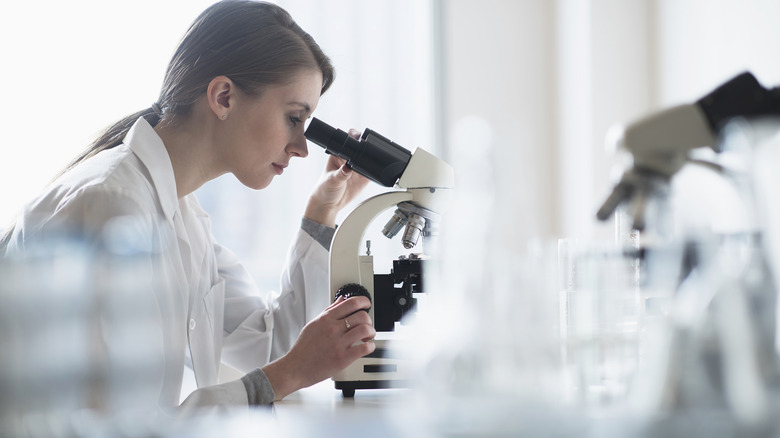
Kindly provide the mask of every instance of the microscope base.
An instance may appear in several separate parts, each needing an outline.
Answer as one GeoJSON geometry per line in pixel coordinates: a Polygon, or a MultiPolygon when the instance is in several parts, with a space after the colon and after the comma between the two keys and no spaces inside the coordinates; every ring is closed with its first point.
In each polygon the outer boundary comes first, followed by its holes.
{"type": "Polygon", "coordinates": [[[375,381],[335,381],[334,385],[337,390],[341,390],[344,398],[353,398],[357,389],[377,389],[400,388],[409,388],[409,382],[405,380],[377,380],[375,381]]]}
{"type": "Polygon", "coordinates": [[[376,339],[376,348],[374,352],[357,360],[352,364],[333,377],[335,388],[342,391],[344,397],[353,397],[356,389],[409,388],[409,378],[408,362],[398,355],[398,351],[390,347],[389,340],[376,339]]]}

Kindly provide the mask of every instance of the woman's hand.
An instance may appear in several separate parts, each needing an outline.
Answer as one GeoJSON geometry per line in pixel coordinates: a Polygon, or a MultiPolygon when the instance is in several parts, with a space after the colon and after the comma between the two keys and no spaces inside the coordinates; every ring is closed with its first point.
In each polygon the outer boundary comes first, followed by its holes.
{"type": "MultiPolygon", "coordinates": [[[[345,160],[332,155],[328,159],[325,172],[310,196],[304,215],[308,219],[326,226],[335,227],[336,216],[341,209],[352,201],[363,189],[367,184],[369,180],[345,165],[345,160]]],[[[352,129],[348,133],[355,139],[360,137],[359,131],[352,129]]]]}
{"type": "Polygon", "coordinates": [[[293,392],[312,385],[332,376],[345,368],[357,359],[373,352],[375,348],[373,339],[376,334],[368,313],[360,310],[369,308],[371,304],[368,298],[361,296],[346,298],[340,297],[317,317],[307,324],[291,349],[286,355],[267,365],[263,369],[274,391],[276,400],[281,399],[293,392]]]}

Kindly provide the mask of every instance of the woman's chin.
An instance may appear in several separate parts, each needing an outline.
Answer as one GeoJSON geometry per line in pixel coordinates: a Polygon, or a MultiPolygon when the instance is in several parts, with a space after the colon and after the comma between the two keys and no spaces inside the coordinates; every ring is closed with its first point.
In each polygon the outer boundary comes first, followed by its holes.
{"type": "Polygon", "coordinates": [[[269,178],[259,178],[251,180],[243,180],[239,178],[239,181],[245,186],[251,189],[256,190],[260,190],[264,189],[269,186],[272,181],[273,181],[273,177],[269,178]]]}

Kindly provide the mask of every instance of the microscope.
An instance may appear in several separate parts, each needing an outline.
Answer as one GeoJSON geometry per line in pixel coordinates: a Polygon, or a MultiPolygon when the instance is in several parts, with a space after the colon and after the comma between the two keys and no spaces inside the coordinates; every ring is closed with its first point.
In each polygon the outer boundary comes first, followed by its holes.
{"type": "Polygon", "coordinates": [[[645,227],[645,208],[648,200],[670,182],[671,178],[688,162],[718,168],[717,165],[692,158],[691,153],[694,149],[707,147],[718,153],[723,151],[717,135],[734,118],[750,119],[771,116],[780,116],[780,87],[768,90],[761,86],[751,73],[745,72],[733,78],[696,102],[678,105],[649,115],[624,127],[617,145],[631,154],[633,166],[624,172],[621,180],[597,212],[597,219],[607,220],[620,204],[628,204],[629,215],[633,217],[633,228],[641,232],[645,227]]]}
{"type": "Polygon", "coordinates": [[[370,249],[370,241],[366,241],[366,253],[361,256],[361,245],[367,227],[384,211],[395,207],[394,213],[382,230],[382,235],[392,239],[403,229],[402,242],[404,247],[410,250],[415,247],[420,239],[433,232],[438,221],[451,202],[454,185],[454,172],[451,166],[421,148],[417,148],[413,153],[370,129],[365,129],[358,141],[344,132],[313,117],[305,133],[307,139],[324,148],[327,153],[343,158],[356,172],[385,187],[403,189],[394,190],[371,197],[360,204],[348,215],[337,229],[331,244],[329,282],[331,302],[340,296],[368,296],[373,304],[368,311],[377,332],[375,351],[355,362],[333,377],[336,389],[341,390],[344,397],[353,397],[356,389],[375,389],[407,386],[409,377],[407,362],[391,349],[389,333],[395,331],[395,323],[415,309],[416,301],[414,294],[425,292],[423,280],[425,257],[415,253],[393,260],[391,274],[374,274],[374,264],[370,249]]]}
{"type": "MultiPolygon", "coordinates": [[[[711,228],[670,237],[681,249],[675,263],[666,252],[663,262],[679,264],[669,320],[669,337],[644,376],[640,404],[652,409],[676,413],[707,409],[728,410],[739,426],[759,428],[771,423],[778,386],[776,282],[780,272],[778,263],[772,266],[771,256],[780,257],[780,237],[777,233],[778,218],[761,217],[762,204],[772,203],[769,197],[755,197],[756,188],[770,180],[758,181],[755,170],[758,163],[777,176],[779,163],[757,159],[756,153],[773,141],[773,149],[780,151],[780,87],[766,90],[748,71],[724,83],[697,101],[664,109],[628,124],[622,130],[618,145],[630,154],[633,161],[597,213],[598,220],[606,220],[623,204],[637,231],[663,232],[654,221],[663,222],[659,215],[648,214],[648,205],[669,196],[671,181],[687,163],[703,165],[742,187],[740,196],[746,215],[755,218],[755,224],[747,224],[746,231],[725,233],[711,228]],[[694,149],[709,148],[719,158],[738,143],[736,152],[749,157],[753,164],[736,170],[715,161],[694,158],[694,149]]],[[[654,276],[652,257],[663,253],[661,239],[639,251],[646,277],[654,276]]],[[[775,195],[778,178],[773,176],[775,195]]]]}

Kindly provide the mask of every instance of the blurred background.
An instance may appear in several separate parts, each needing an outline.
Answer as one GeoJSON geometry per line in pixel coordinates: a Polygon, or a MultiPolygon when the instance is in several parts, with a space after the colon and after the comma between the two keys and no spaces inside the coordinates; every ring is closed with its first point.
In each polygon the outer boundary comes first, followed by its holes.
{"type": "MultiPolygon", "coordinates": [[[[672,104],[694,100],[741,71],[751,70],[765,87],[780,85],[780,30],[776,25],[780,4],[772,0],[483,0],[280,0],[304,29],[311,33],[333,60],[337,70],[337,82],[322,99],[316,116],[341,129],[370,127],[411,150],[419,146],[453,162],[468,144],[469,135],[481,137],[488,150],[481,156],[492,164],[455,167],[462,181],[489,180],[509,214],[506,247],[522,247],[532,238],[592,236],[613,233],[613,225],[594,222],[594,212],[612,185],[614,157],[605,140],[610,126],[672,104]]],[[[110,123],[155,101],[169,57],[185,29],[212,0],[110,2],[75,0],[71,1],[14,2],[5,6],[0,21],[4,105],[0,109],[0,229],[11,223],[17,211],[49,182],[50,178],[110,123]]],[[[229,174],[198,190],[202,205],[210,212],[216,238],[239,254],[264,289],[276,289],[286,246],[297,229],[307,195],[323,169],[325,154],[312,144],[310,158],[296,163],[266,190],[256,192],[243,187],[229,174]]]]}

